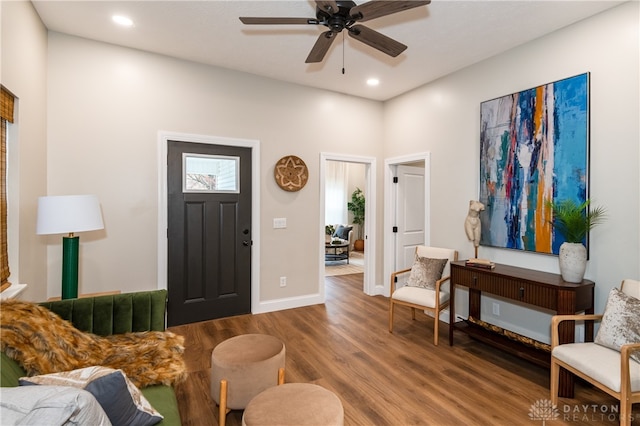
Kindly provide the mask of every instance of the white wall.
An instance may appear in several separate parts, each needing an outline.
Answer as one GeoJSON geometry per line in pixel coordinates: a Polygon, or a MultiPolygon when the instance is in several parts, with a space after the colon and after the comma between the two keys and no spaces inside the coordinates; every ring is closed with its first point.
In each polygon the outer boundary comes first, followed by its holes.
{"type": "Polygon", "coordinates": [[[46,193],[46,86],[47,32],[30,1],[0,1],[1,23],[1,53],[0,82],[17,97],[17,111],[8,146],[9,151],[8,174],[9,227],[11,283],[28,283],[27,288],[21,297],[34,300],[45,300],[44,284],[47,276],[46,265],[46,245],[35,233],[37,197],[46,193]]]}
{"type": "MultiPolygon", "coordinates": [[[[303,297],[318,293],[320,244],[325,239],[319,232],[319,152],[334,152],[382,158],[382,103],[276,81],[51,32],[49,36],[49,114],[47,170],[49,195],[84,193],[97,194],[102,204],[106,230],[81,235],[80,292],[95,292],[116,289],[131,291],[155,288],[157,284],[157,254],[158,130],[255,140],[261,143],[261,233],[259,237],[261,251],[260,300],[264,301],[303,297]],[[272,166],[282,157],[291,154],[301,157],[309,167],[310,177],[304,189],[295,193],[285,192],[275,185],[272,166]],[[287,228],[274,230],[271,223],[275,217],[287,219],[287,228]],[[280,276],[287,276],[287,287],[279,288],[280,276]]],[[[58,239],[49,241],[47,295],[59,294],[60,262],[58,239]]]]}
{"type": "MultiPolygon", "coordinates": [[[[590,177],[590,195],[596,205],[606,206],[610,220],[591,231],[590,255],[585,277],[596,282],[596,312],[602,312],[609,291],[625,278],[640,278],[640,200],[639,63],[639,3],[631,2],[450,75],[395,99],[385,104],[385,158],[427,150],[432,152],[431,241],[433,245],[453,246],[460,251],[460,258],[473,257],[473,245],[467,241],[463,228],[469,200],[477,199],[479,188],[479,105],[483,101],[582,73],[591,72],[590,177]]],[[[488,304],[483,305],[483,318],[491,322],[505,325],[542,340],[549,334],[549,315],[541,315],[502,303],[501,316],[493,318],[488,304]]],[[[501,263],[558,273],[557,257],[480,246],[479,256],[501,263]]],[[[465,293],[458,295],[456,311],[466,312],[465,293]]]]}

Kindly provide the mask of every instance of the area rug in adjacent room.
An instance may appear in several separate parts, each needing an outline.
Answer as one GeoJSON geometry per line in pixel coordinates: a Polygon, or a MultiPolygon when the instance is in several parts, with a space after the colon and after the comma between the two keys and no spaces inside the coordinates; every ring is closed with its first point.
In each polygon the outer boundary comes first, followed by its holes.
{"type": "Polygon", "coordinates": [[[364,252],[352,251],[351,250],[349,258],[349,264],[347,264],[346,260],[334,261],[329,261],[325,262],[325,276],[331,276],[351,274],[360,273],[364,273],[364,252]]]}

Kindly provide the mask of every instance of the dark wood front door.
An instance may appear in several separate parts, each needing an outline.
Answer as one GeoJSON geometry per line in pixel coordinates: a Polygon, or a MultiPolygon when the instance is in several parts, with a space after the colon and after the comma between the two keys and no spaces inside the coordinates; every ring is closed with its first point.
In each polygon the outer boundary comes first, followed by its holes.
{"type": "Polygon", "coordinates": [[[251,311],[251,148],[168,141],[168,198],[168,325],[172,326],[247,313],[251,311]]]}

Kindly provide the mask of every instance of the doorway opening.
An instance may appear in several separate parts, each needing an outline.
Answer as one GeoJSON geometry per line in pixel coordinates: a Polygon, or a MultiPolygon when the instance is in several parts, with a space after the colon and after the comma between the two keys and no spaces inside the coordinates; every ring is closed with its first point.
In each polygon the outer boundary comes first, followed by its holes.
{"type": "Polygon", "coordinates": [[[326,162],[325,187],[325,276],[331,276],[364,273],[364,225],[363,220],[365,216],[361,210],[362,200],[366,201],[365,184],[365,164],[330,160],[326,162]],[[356,201],[352,200],[355,195],[356,201]]]}
{"type": "MultiPolygon", "coordinates": [[[[331,221],[348,222],[351,215],[331,217],[326,213],[328,195],[331,191],[327,184],[329,171],[335,163],[353,165],[352,169],[361,176],[353,176],[352,181],[365,195],[365,205],[366,219],[362,230],[354,229],[354,240],[359,233],[364,242],[363,261],[363,290],[365,294],[371,295],[382,294],[382,286],[375,286],[375,265],[376,239],[373,232],[376,228],[376,187],[375,183],[376,169],[376,159],[371,157],[353,156],[338,154],[321,153],[320,170],[320,217],[319,232],[320,256],[318,260],[319,266],[319,287],[323,301],[325,297],[325,287],[324,282],[325,276],[326,230],[325,226],[330,224],[327,220],[331,221]]],[[[345,191],[346,195],[346,202],[351,201],[352,190],[347,183],[345,191]]]]}
{"type": "MultiPolygon", "coordinates": [[[[430,245],[430,152],[385,159],[384,234],[385,239],[383,272],[385,277],[389,277],[393,271],[404,269],[412,264],[416,245],[430,245]]],[[[383,295],[390,296],[390,284],[385,279],[383,295]]]]}

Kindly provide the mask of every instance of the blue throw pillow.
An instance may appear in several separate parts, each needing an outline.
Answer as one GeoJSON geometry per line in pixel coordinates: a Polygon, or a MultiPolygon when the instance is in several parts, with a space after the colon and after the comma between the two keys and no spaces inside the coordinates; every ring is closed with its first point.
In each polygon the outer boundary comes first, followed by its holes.
{"type": "Polygon", "coordinates": [[[339,225],[334,234],[332,236],[337,237],[343,240],[348,240],[349,238],[349,233],[352,229],[352,227],[351,226],[347,226],[339,225]]]}

